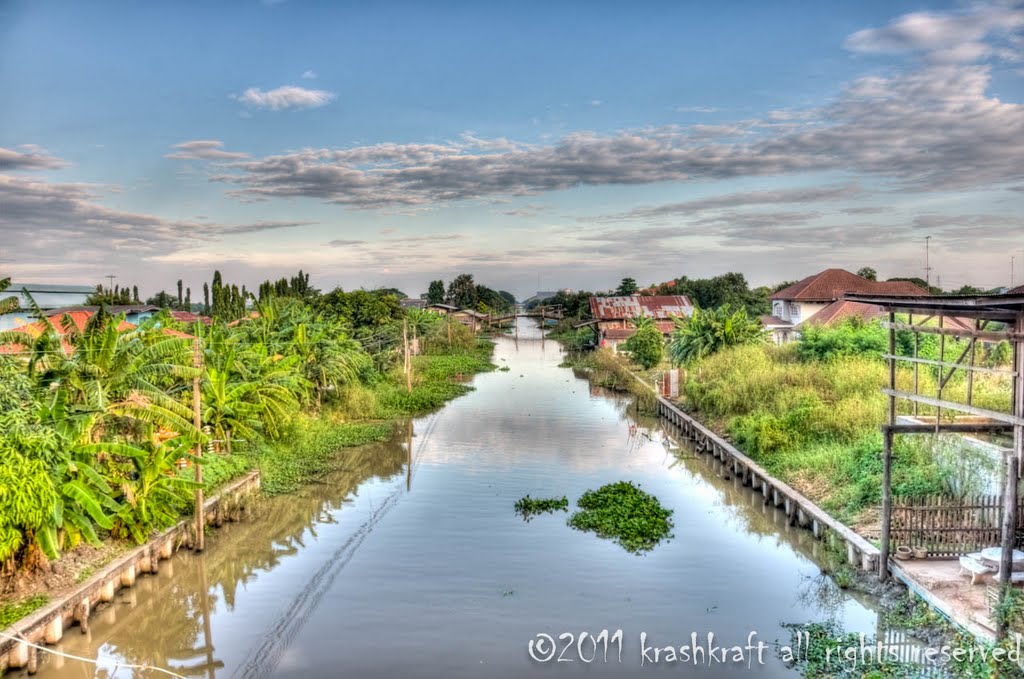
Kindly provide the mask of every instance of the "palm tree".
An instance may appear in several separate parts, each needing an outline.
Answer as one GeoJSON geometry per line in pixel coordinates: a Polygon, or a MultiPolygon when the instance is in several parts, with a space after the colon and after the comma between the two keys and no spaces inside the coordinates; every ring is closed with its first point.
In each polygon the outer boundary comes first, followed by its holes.
{"type": "Polygon", "coordinates": [[[758,319],[749,317],[743,306],[733,312],[727,304],[715,309],[701,309],[695,306],[691,317],[673,317],[675,325],[668,347],[669,356],[673,363],[678,364],[690,363],[716,352],[725,347],[763,342],[766,336],[763,326],[758,319]]]}

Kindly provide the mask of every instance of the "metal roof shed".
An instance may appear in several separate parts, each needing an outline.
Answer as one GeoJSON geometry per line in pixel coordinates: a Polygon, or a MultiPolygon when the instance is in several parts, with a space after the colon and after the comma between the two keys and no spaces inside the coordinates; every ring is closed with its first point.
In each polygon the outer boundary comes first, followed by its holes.
{"type": "MultiPolygon", "coordinates": [[[[945,432],[1013,431],[1013,447],[1006,457],[1001,534],[1002,555],[999,574],[1002,597],[1009,591],[1012,567],[1012,554],[1016,536],[1018,484],[1024,453],[1024,290],[1001,295],[933,297],[862,294],[847,294],[844,298],[852,301],[878,305],[888,314],[888,320],[882,324],[888,329],[888,387],[882,390],[888,398],[888,421],[883,427],[883,471],[880,578],[888,577],[892,502],[891,473],[894,435],[926,431],[945,432]],[[1008,413],[979,408],[973,404],[973,378],[977,372],[999,372],[1012,376],[1012,387],[1008,413]],[[976,365],[976,343],[980,341],[1008,341],[1012,348],[1012,362],[1009,370],[976,365]],[[901,400],[936,408],[935,424],[897,424],[897,403],[901,400]],[[916,376],[920,365],[938,367],[938,378],[936,396],[921,394],[916,376]],[[943,389],[958,370],[966,372],[967,386],[965,401],[958,401],[943,398],[943,389]],[[940,348],[938,361],[920,358],[917,351],[921,334],[933,334],[939,336],[940,348]],[[913,392],[897,390],[896,382],[897,366],[899,362],[911,363],[915,372],[913,392]],[[896,333],[901,330],[914,332],[914,352],[912,356],[896,355],[896,333]],[[944,343],[947,337],[967,339],[967,347],[953,360],[947,360],[944,343]],[[942,423],[940,416],[943,409],[982,418],[986,421],[942,423]],[[974,320],[974,327],[946,327],[945,320],[955,318],[974,320]],[[897,321],[896,313],[908,315],[906,321],[897,321]],[[936,325],[925,325],[933,319],[937,319],[936,325]],[[991,328],[993,323],[1001,324],[999,328],[991,328]]],[[[1002,638],[1007,632],[1006,622],[1001,620],[997,632],[1002,638]]]]}

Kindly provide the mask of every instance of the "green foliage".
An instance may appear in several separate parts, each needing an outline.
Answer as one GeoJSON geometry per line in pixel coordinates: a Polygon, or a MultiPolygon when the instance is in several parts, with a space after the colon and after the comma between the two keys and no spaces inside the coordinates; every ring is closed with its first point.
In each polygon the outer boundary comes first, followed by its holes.
{"type": "Polygon", "coordinates": [[[830,326],[814,324],[805,325],[801,332],[801,339],[797,346],[798,357],[802,360],[828,360],[856,356],[879,358],[888,350],[888,332],[877,323],[865,323],[857,319],[849,319],[841,323],[830,326]]]}
{"type": "Polygon", "coordinates": [[[48,597],[45,595],[38,595],[30,598],[15,602],[5,602],[0,605],[0,629],[5,629],[12,624],[36,611],[44,606],[48,603],[48,597]]]}
{"type": "Polygon", "coordinates": [[[984,359],[984,364],[988,367],[993,367],[1008,366],[1012,361],[1012,349],[1008,341],[1003,340],[990,348],[987,352],[984,359]]]}
{"type": "Polygon", "coordinates": [[[668,347],[669,358],[676,364],[688,364],[708,356],[728,347],[751,344],[765,343],[766,337],[763,326],[757,318],[749,317],[745,308],[738,308],[734,311],[728,304],[712,309],[695,307],[691,317],[674,317],[675,326],[668,347]]]}
{"type": "Polygon", "coordinates": [[[18,453],[8,452],[0,466],[0,562],[6,561],[15,555],[40,532],[45,530],[52,520],[52,511],[57,499],[57,490],[46,466],[42,460],[28,458],[18,453]]]}
{"type": "Polygon", "coordinates": [[[560,498],[533,498],[527,495],[518,500],[514,506],[516,513],[522,516],[526,521],[530,521],[534,516],[544,513],[552,513],[556,511],[567,511],[568,505],[568,499],[564,496],[560,498]]]}
{"type": "Polygon", "coordinates": [[[432,280],[428,287],[427,298],[428,304],[440,304],[444,303],[445,297],[445,288],[443,280],[432,280]]]}
{"type": "Polygon", "coordinates": [[[633,360],[645,369],[650,369],[658,365],[664,356],[665,342],[661,332],[649,318],[641,318],[635,320],[636,332],[624,343],[624,348],[630,355],[633,360]]]}
{"type": "Polygon", "coordinates": [[[635,279],[626,277],[622,279],[615,291],[615,295],[620,296],[628,296],[636,294],[638,292],[639,288],[635,279]]]}
{"type": "Polygon", "coordinates": [[[655,497],[644,492],[631,482],[617,482],[584,493],[577,503],[581,510],[573,514],[568,521],[569,525],[577,530],[593,532],[603,538],[614,539],[618,544],[631,553],[641,553],[651,550],[661,541],[672,537],[672,511],[663,508],[655,497]]]}
{"type": "Polygon", "coordinates": [[[727,305],[733,308],[744,308],[748,314],[755,317],[769,312],[770,306],[769,295],[775,291],[766,287],[750,288],[743,274],[731,272],[707,279],[690,279],[684,276],[662,284],[656,287],[655,294],[672,295],[687,295],[695,305],[705,309],[713,309],[727,305]]]}
{"type": "Polygon", "coordinates": [[[278,441],[262,443],[259,448],[258,459],[262,471],[261,484],[263,492],[270,495],[275,495],[293,492],[300,487],[320,478],[337,467],[338,459],[336,454],[339,449],[389,439],[392,429],[391,424],[373,423],[351,423],[341,422],[328,414],[317,418],[302,416],[292,421],[285,436],[278,441]]]}
{"type": "Polygon", "coordinates": [[[472,274],[459,274],[449,285],[446,297],[447,303],[463,309],[475,309],[478,301],[477,287],[474,281],[472,274]]]}
{"type": "MultiPolygon", "coordinates": [[[[780,645],[777,652],[782,660],[800,672],[801,676],[809,678],[829,677],[833,679],[900,678],[916,676],[922,668],[909,663],[893,660],[884,652],[879,659],[877,654],[865,655],[866,665],[862,661],[859,652],[862,642],[861,634],[845,631],[836,620],[801,624],[782,624],[791,633],[791,640],[787,647],[794,657],[788,657],[780,645]],[[857,662],[846,659],[844,654],[848,648],[858,650],[857,662]]],[[[870,636],[864,636],[863,646],[870,649],[876,648],[876,640],[870,636]]]]}
{"type": "Polygon", "coordinates": [[[871,281],[877,281],[877,273],[875,269],[871,267],[863,267],[856,272],[856,275],[871,281]]]}

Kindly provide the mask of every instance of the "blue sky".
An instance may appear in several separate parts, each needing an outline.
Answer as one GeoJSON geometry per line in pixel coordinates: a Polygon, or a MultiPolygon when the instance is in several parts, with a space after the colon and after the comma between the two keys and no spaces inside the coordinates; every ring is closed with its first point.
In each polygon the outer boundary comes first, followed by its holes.
{"type": "Polygon", "coordinates": [[[1024,8],[1008,3],[528,3],[330,3],[299,0],[201,3],[47,2],[0,3],[0,228],[5,234],[1,267],[19,280],[96,283],[110,272],[150,293],[182,277],[196,291],[215,268],[249,285],[304,267],[321,288],[393,285],[417,295],[431,279],[468,271],[484,282],[526,296],[540,286],[600,289],[629,274],[643,283],[741,270],[756,284],[796,278],[833,266],[875,266],[883,276],[922,275],[924,236],[931,236],[934,272],[946,286],[1009,284],[1011,255],[1017,258],[1016,283],[1024,282],[1024,90],[1024,8]]]}

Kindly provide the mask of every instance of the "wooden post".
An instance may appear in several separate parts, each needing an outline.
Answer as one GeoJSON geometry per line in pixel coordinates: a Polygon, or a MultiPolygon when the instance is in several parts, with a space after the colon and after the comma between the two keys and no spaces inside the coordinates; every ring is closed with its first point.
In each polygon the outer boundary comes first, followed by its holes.
{"type": "MultiPolygon", "coordinates": [[[[919,364],[915,361],[919,358],[920,338],[920,333],[914,332],[914,342],[913,357],[915,360],[913,367],[914,383],[914,394],[920,394],[919,381],[919,364]]],[[[919,404],[915,401],[913,404],[913,415],[917,417],[919,413],[919,404]]],[[[913,316],[911,313],[908,317],[908,325],[913,325],[913,316]]]]}
{"type": "Polygon", "coordinates": [[[449,348],[451,348],[452,343],[451,324],[451,317],[450,313],[446,313],[447,323],[447,332],[449,348]]]}
{"type": "Polygon", "coordinates": [[[411,477],[413,458],[412,452],[413,440],[413,426],[412,419],[409,419],[407,423],[407,492],[411,492],[411,477]]]}
{"type": "MultiPolygon", "coordinates": [[[[1015,539],[1018,477],[1018,459],[1014,453],[1007,456],[1005,489],[1003,501],[1003,513],[1000,569],[998,575],[998,579],[1000,587],[1000,600],[1011,595],[1011,585],[1012,557],[1015,539]]],[[[1008,629],[1008,620],[997,621],[997,640],[1005,639],[1008,629]]]]}
{"type": "Polygon", "coordinates": [[[408,325],[407,319],[403,321],[404,364],[407,387],[407,391],[412,392],[411,375],[411,363],[408,336],[408,325]]]}
{"type": "MultiPolygon", "coordinates": [[[[205,546],[204,532],[205,526],[204,497],[202,482],[202,449],[201,440],[197,439],[196,447],[195,478],[197,486],[195,491],[196,551],[202,551],[205,546]]],[[[197,436],[201,436],[202,431],[201,410],[200,376],[198,371],[193,381],[193,398],[194,424],[197,431],[197,436]]],[[[203,361],[201,350],[201,340],[197,337],[194,341],[194,367],[197,371],[202,369],[203,361]]]]}
{"type": "MultiPolygon", "coordinates": [[[[942,379],[944,371],[943,367],[938,365],[937,396],[938,401],[942,399],[943,383],[942,379]]],[[[945,334],[940,334],[940,350],[939,363],[945,362],[945,334]]],[[[938,434],[941,417],[941,408],[936,407],[935,416],[935,433],[938,434]]],[[[938,320],[938,326],[940,330],[944,328],[944,315],[940,314],[938,320]]]]}
{"type": "MultiPolygon", "coordinates": [[[[896,399],[891,394],[888,398],[888,420],[889,426],[884,433],[883,442],[882,516],[881,520],[880,557],[878,565],[878,578],[884,582],[888,577],[888,564],[890,548],[890,532],[892,512],[891,476],[892,456],[892,451],[894,440],[894,433],[892,427],[896,422],[896,399]]],[[[891,390],[895,390],[896,382],[896,336],[894,327],[895,319],[895,313],[890,311],[889,316],[890,325],[889,332],[889,385],[891,390]]]]}

